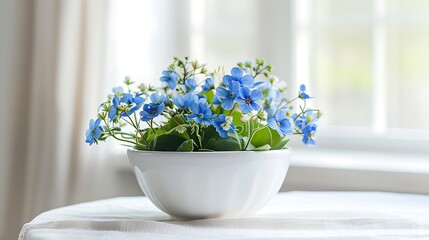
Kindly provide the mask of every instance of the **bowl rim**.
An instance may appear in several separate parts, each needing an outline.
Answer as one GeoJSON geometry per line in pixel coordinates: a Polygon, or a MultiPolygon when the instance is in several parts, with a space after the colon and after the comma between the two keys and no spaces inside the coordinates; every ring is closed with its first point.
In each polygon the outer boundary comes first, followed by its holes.
{"type": "Polygon", "coordinates": [[[190,152],[170,151],[156,151],[138,150],[130,148],[127,149],[127,152],[132,152],[142,154],[179,154],[183,155],[190,154],[197,154],[201,155],[208,154],[214,154],[212,155],[219,154],[261,154],[278,153],[282,152],[284,153],[291,154],[294,148],[288,147],[285,148],[276,150],[256,151],[252,150],[240,151],[204,151],[190,152]]]}

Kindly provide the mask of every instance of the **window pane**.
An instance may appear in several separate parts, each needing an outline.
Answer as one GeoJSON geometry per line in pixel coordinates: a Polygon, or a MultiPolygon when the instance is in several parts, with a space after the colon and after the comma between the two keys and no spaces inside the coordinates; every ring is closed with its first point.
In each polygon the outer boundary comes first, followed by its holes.
{"type": "Polygon", "coordinates": [[[325,112],[324,120],[327,124],[347,126],[371,126],[371,87],[371,41],[370,30],[360,29],[336,29],[334,30],[318,32],[315,39],[315,50],[313,85],[312,89],[318,100],[316,105],[325,112]]]}
{"type": "Polygon", "coordinates": [[[236,1],[218,0],[210,0],[206,2],[206,17],[205,34],[206,50],[205,54],[211,67],[220,66],[230,67],[240,61],[255,58],[255,50],[258,49],[258,7],[260,2],[256,0],[240,0],[236,1]]]}
{"type": "Polygon", "coordinates": [[[372,9],[373,3],[369,0],[346,0],[348,1],[340,0],[313,0],[314,5],[314,9],[316,18],[328,18],[344,16],[348,17],[353,16],[368,16],[372,14],[372,9]]]}
{"type": "Polygon", "coordinates": [[[428,15],[429,9],[429,1],[425,0],[387,0],[386,3],[386,13],[389,14],[419,14],[419,13],[428,15]]]}
{"type": "Polygon", "coordinates": [[[388,126],[396,128],[428,128],[429,110],[428,106],[429,100],[429,93],[428,95],[429,86],[429,26],[423,27],[392,28],[388,30],[387,60],[388,74],[387,72],[388,84],[388,126]]]}

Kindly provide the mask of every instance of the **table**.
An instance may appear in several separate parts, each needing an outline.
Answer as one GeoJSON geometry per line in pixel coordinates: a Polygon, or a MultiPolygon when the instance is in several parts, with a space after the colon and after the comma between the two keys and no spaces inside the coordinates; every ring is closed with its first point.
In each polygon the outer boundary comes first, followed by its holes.
{"type": "Polygon", "coordinates": [[[159,240],[168,239],[429,239],[429,196],[408,194],[372,192],[288,192],[278,194],[269,204],[253,216],[225,219],[208,219],[188,221],[181,221],[173,220],[167,215],[159,211],[146,197],[125,197],[102,200],[74,205],[56,209],[43,213],[23,226],[19,239],[35,240],[40,239],[155,239],[159,240]]]}

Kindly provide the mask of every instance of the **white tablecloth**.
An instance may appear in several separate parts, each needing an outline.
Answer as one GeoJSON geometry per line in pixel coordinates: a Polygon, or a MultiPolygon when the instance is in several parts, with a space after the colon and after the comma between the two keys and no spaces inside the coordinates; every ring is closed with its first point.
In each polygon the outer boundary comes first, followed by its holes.
{"type": "Polygon", "coordinates": [[[289,192],[281,193],[264,208],[253,216],[225,219],[210,219],[187,221],[174,221],[167,215],[161,212],[144,197],[126,197],[102,200],[74,205],[52,210],[41,214],[29,223],[24,225],[20,234],[20,239],[57,239],[63,240],[68,239],[160,239],[429,239],[429,196],[406,194],[367,192],[289,192]]]}

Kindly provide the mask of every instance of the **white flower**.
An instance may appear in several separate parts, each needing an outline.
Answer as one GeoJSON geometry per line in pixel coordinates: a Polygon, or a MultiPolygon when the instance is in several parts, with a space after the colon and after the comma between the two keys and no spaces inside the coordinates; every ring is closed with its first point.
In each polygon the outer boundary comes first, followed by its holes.
{"type": "Polygon", "coordinates": [[[223,130],[228,131],[230,130],[228,129],[230,129],[233,122],[233,117],[231,116],[226,116],[225,122],[221,124],[221,125],[223,129],[223,130]]]}
{"type": "Polygon", "coordinates": [[[242,114],[240,118],[240,119],[242,122],[246,122],[250,120],[251,116],[248,114],[242,114]]]}

